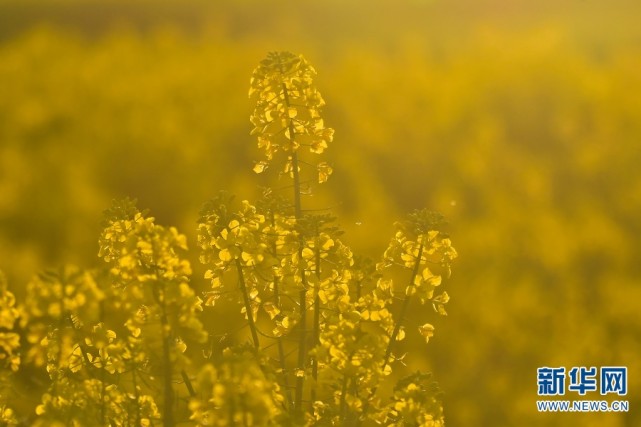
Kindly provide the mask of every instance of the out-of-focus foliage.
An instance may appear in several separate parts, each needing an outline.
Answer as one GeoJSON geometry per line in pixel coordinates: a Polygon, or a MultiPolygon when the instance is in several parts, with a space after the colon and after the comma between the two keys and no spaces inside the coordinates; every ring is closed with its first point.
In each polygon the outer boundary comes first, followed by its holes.
{"type": "MultiPolygon", "coordinates": [[[[432,334],[427,324],[421,330],[425,337],[408,335],[402,348],[425,357],[409,368],[430,367],[443,390],[447,425],[635,425],[639,423],[641,354],[640,282],[641,138],[641,34],[638,3],[622,0],[611,2],[405,2],[383,8],[379,2],[328,2],[291,6],[242,2],[211,7],[192,2],[172,19],[171,6],[119,5],[100,11],[84,4],[43,5],[40,12],[6,2],[1,5],[0,88],[0,262],[18,299],[25,295],[22,287],[39,268],[70,262],[92,265],[97,252],[98,218],[111,198],[130,195],[152,210],[161,223],[176,224],[195,243],[193,227],[201,203],[222,187],[240,195],[257,194],[251,174],[256,143],[246,132],[252,105],[245,99],[248,72],[265,52],[279,48],[303,52],[323,74],[324,115],[338,134],[326,155],[335,172],[324,188],[316,188],[306,203],[320,209],[336,205],[347,234],[341,237],[359,251],[378,254],[392,235],[391,220],[401,211],[427,206],[445,213],[463,259],[454,274],[447,322],[433,321],[437,329],[426,352],[423,341],[432,334]],[[630,414],[536,414],[535,369],[540,366],[578,366],[628,365],[630,414]]],[[[410,317],[425,308],[409,306],[410,317]]],[[[191,253],[193,269],[201,269],[191,253]]]]}

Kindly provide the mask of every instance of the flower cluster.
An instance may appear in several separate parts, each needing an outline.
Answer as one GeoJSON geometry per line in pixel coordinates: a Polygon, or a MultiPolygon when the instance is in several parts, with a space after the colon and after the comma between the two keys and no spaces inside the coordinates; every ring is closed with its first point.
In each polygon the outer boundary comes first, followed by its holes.
{"type": "MultiPolygon", "coordinates": [[[[227,212],[230,208],[224,201],[224,195],[207,204],[201,212],[198,230],[198,242],[201,249],[200,260],[210,268],[205,274],[205,278],[211,280],[211,291],[207,293],[206,304],[213,306],[223,292],[222,285],[225,274],[231,270],[237,272],[242,278],[241,286],[245,286],[250,299],[251,313],[255,319],[261,301],[258,295],[258,287],[273,280],[273,269],[275,261],[271,253],[271,249],[264,229],[267,225],[264,215],[258,213],[256,208],[247,201],[243,201],[241,210],[236,213],[227,212]]],[[[285,235],[278,238],[285,241],[285,235]]]]}
{"type": "Polygon", "coordinates": [[[191,272],[190,263],[179,255],[187,251],[186,236],[179,234],[175,227],[166,228],[155,224],[153,217],[146,217],[143,213],[136,210],[131,200],[116,201],[111,209],[106,212],[105,226],[100,237],[100,247],[99,256],[111,265],[111,272],[117,279],[117,283],[124,287],[131,283],[142,284],[153,282],[166,282],[179,283],[186,282],[191,272]]]}
{"type": "MultiPolygon", "coordinates": [[[[179,374],[192,395],[193,391],[185,369],[190,363],[190,358],[186,356],[187,345],[185,340],[202,343],[208,338],[198,314],[202,309],[202,301],[188,284],[192,268],[185,256],[187,250],[186,237],[172,227],[168,229],[156,224],[153,217],[148,217],[137,209],[133,200],[116,201],[105,214],[105,224],[100,240],[100,256],[108,263],[114,287],[124,290],[127,297],[116,305],[125,309],[129,316],[125,324],[129,334],[129,354],[139,354],[130,364],[136,369],[150,362],[154,371],[162,378],[164,425],[168,426],[174,423],[173,407],[175,402],[174,377],[179,374]]],[[[141,373],[149,374],[143,368],[141,373]]]]}
{"type": "MultiPolygon", "coordinates": [[[[293,203],[282,202],[268,190],[256,206],[244,200],[238,210],[233,207],[231,198],[224,194],[204,205],[197,228],[201,262],[207,266],[205,278],[211,280],[211,290],[205,293],[207,306],[212,306],[224,296],[236,295],[248,325],[257,362],[263,373],[272,372],[282,394],[277,400],[282,403],[286,416],[297,424],[318,425],[358,424],[366,420],[390,424],[408,422],[415,411],[425,411],[424,419],[438,420],[438,412],[428,405],[441,405],[435,400],[418,400],[413,384],[398,383],[392,407],[377,395],[378,386],[392,371],[395,361],[402,359],[394,355],[394,344],[405,337],[405,314],[411,298],[416,296],[422,303],[431,302],[438,313],[445,314],[444,304],[450,299],[445,291],[434,295],[457,255],[442,227],[442,217],[427,211],[416,211],[397,224],[397,231],[379,264],[356,259],[339,237],[341,232],[331,225],[333,218],[328,215],[306,215],[301,208],[298,154],[300,146],[307,145],[313,153],[323,153],[334,132],[325,128],[319,114],[323,101],[313,85],[314,70],[303,58],[289,53],[271,53],[253,73],[250,95],[257,99],[251,122],[267,160],[256,163],[255,172],[262,172],[279,150],[288,154],[284,170],[294,177],[293,203]],[[396,289],[394,279],[387,277],[389,268],[396,265],[412,273],[404,290],[396,289]],[[295,362],[286,355],[287,342],[297,342],[295,362]],[[396,293],[403,295],[401,313],[395,314],[396,293]],[[310,410],[303,414],[303,401],[311,401],[310,410]],[[261,329],[270,322],[273,330],[271,335],[261,329]],[[260,343],[266,339],[276,341],[276,345],[260,343]]],[[[205,425],[211,422],[211,409],[198,400],[192,402],[193,418],[205,425]]],[[[417,329],[427,339],[433,335],[433,325],[425,324],[417,329]]],[[[217,371],[212,367],[202,373],[211,382],[217,371]]],[[[224,407],[226,403],[213,395],[208,402],[224,407]]],[[[228,400],[227,389],[221,385],[217,389],[228,400]]],[[[223,415],[221,423],[240,422],[223,415]]],[[[324,180],[319,164],[320,182],[324,180]]],[[[224,351],[234,353],[233,347],[224,351]]]]}
{"type": "Polygon", "coordinates": [[[392,403],[388,406],[389,414],[387,426],[394,427],[416,426],[425,427],[444,427],[444,421],[443,410],[439,400],[441,393],[437,385],[433,380],[430,374],[426,374],[417,372],[399,380],[394,389],[392,403]]]}
{"type": "MultiPolygon", "coordinates": [[[[21,317],[21,325],[26,331],[26,339],[31,345],[25,356],[26,360],[38,366],[47,363],[46,345],[41,345],[50,333],[56,332],[60,339],[61,350],[66,354],[71,354],[73,350],[75,330],[86,330],[99,321],[101,309],[101,303],[104,299],[105,293],[98,285],[95,275],[90,272],[82,270],[76,266],[68,265],[57,271],[47,271],[36,276],[27,284],[27,294],[24,303],[20,305],[21,317]]],[[[69,359],[57,358],[57,363],[63,364],[59,368],[68,367],[69,359]]]]}
{"type": "MultiPolygon", "coordinates": [[[[431,302],[435,311],[442,315],[446,315],[445,305],[449,300],[449,295],[444,291],[435,296],[436,290],[441,286],[443,273],[447,278],[450,274],[452,262],[458,255],[449,238],[442,230],[444,222],[441,215],[425,210],[412,212],[406,220],[396,223],[396,232],[384,254],[383,259],[377,266],[381,270],[395,265],[411,271],[411,279],[404,289],[406,297],[417,297],[422,305],[431,302]]],[[[431,330],[430,325],[425,325],[419,329],[424,338],[429,339],[431,330]]]]}
{"type": "MultiPolygon", "coordinates": [[[[257,101],[251,119],[253,126],[252,134],[258,136],[258,147],[264,151],[266,159],[255,164],[254,171],[260,173],[266,169],[276,153],[282,151],[289,157],[285,164],[284,172],[292,174],[296,166],[292,160],[292,155],[298,151],[300,147],[307,147],[311,153],[320,154],[326,149],[333,138],[334,130],[326,127],[320,113],[325,102],[312,81],[317,72],[303,57],[287,52],[271,52],[253,72],[249,95],[257,101]]],[[[319,183],[325,182],[333,170],[326,162],[321,162],[316,165],[319,183]]]]}
{"type": "MultiPolygon", "coordinates": [[[[141,355],[134,356],[126,342],[119,340],[116,333],[101,322],[105,292],[101,289],[94,274],[69,266],[58,272],[45,273],[34,278],[28,287],[29,293],[21,309],[28,340],[31,346],[27,354],[29,362],[39,365],[46,361],[46,369],[51,382],[49,388],[42,396],[41,403],[36,409],[35,426],[64,425],[82,426],[92,424],[99,420],[101,424],[128,425],[134,420],[130,393],[114,382],[119,376],[128,372],[134,364],[130,363],[141,355]]],[[[159,418],[151,395],[141,396],[140,413],[147,414],[136,418],[143,426],[145,419],[159,418]],[[152,402],[150,407],[142,401],[152,402]]]]}
{"type": "Polygon", "coordinates": [[[125,426],[131,425],[150,426],[160,418],[158,407],[151,396],[126,393],[115,384],[107,384],[102,380],[96,378],[80,380],[64,376],[55,381],[56,387],[51,389],[42,396],[42,403],[36,407],[36,412],[39,416],[34,424],[36,426],[66,426],[81,427],[89,425],[96,425],[97,419],[101,425],[125,426]]]}
{"type": "Polygon", "coordinates": [[[204,365],[197,377],[197,387],[202,393],[199,397],[191,400],[189,406],[192,414],[190,419],[195,421],[199,426],[233,426],[237,425],[256,426],[279,425],[284,421],[282,412],[283,402],[283,396],[277,383],[271,378],[267,377],[256,360],[251,350],[242,347],[226,350],[223,356],[223,360],[217,367],[211,364],[204,365]]]}
{"type": "MultiPolygon", "coordinates": [[[[99,256],[108,263],[114,286],[122,289],[121,295],[127,295],[122,300],[122,304],[129,312],[138,313],[141,309],[149,311],[145,319],[156,320],[139,322],[139,325],[152,327],[158,321],[171,329],[175,340],[179,340],[180,335],[187,335],[197,341],[204,341],[206,337],[197,313],[202,311],[202,301],[189,286],[189,277],[191,273],[190,263],[185,257],[187,249],[186,237],[178,232],[174,227],[166,228],[156,224],[153,217],[146,217],[143,212],[138,211],[131,200],[117,201],[106,213],[105,227],[101,235],[99,256]]],[[[141,318],[132,315],[130,325],[141,318]]]]}

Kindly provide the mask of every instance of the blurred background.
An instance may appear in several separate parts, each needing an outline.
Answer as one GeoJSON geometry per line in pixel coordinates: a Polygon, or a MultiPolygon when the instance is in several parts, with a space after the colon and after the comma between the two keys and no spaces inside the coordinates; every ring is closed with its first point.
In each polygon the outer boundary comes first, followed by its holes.
{"type": "MultiPolygon", "coordinates": [[[[444,213],[459,257],[447,289],[451,296],[447,318],[434,319],[430,308],[415,307],[412,319],[432,321],[438,329],[427,347],[418,339],[406,343],[410,366],[431,369],[442,387],[448,426],[641,426],[641,4],[636,0],[553,0],[295,1],[23,1],[1,1],[0,6],[0,263],[18,297],[29,278],[39,270],[67,263],[95,266],[101,214],[113,198],[132,196],[162,224],[179,226],[195,248],[195,224],[201,204],[224,188],[236,193],[239,199],[254,198],[269,177],[251,173],[253,162],[261,158],[247,120],[253,107],[247,96],[251,71],[270,50],[286,50],[304,54],[319,72],[316,83],[327,102],[324,121],[337,132],[325,158],[334,166],[334,176],[305,200],[306,206],[333,209],[354,252],[379,257],[392,234],[394,221],[412,209],[427,207],[444,213]],[[628,366],[630,413],[546,414],[536,412],[538,367],[609,366],[628,366]]],[[[194,249],[195,288],[206,289],[194,249]]]]}

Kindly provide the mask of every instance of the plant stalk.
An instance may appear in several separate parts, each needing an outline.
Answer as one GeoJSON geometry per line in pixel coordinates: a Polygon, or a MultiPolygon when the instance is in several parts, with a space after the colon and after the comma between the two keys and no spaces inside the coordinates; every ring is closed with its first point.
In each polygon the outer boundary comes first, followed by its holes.
{"type": "Polygon", "coordinates": [[[251,302],[249,294],[247,288],[243,272],[242,266],[239,259],[236,259],[236,265],[239,279],[239,283],[245,306],[246,313],[255,349],[259,351],[260,347],[258,335],[257,328],[254,321],[253,315],[253,311],[251,307],[251,302]]]}
{"type": "MultiPolygon", "coordinates": [[[[314,288],[314,321],[312,335],[314,346],[318,346],[320,333],[320,299],[319,295],[320,287],[321,270],[320,268],[321,256],[318,241],[315,246],[315,264],[316,282],[314,288]]],[[[311,391],[311,400],[310,404],[312,407],[316,399],[316,390],[318,375],[318,360],[317,356],[312,356],[312,377],[314,381],[312,390],[311,391]]]]}
{"type": "Polygon", "coordinates": [[[164,407],[163,427],[174,427],[174,421],[173,407],[174,401],[174,394],[172,380],[173,372],[170,351],[170,334],[171,328],[168,321],[166,306],[166,299],[164,283],[156,283],[156,288],[155,297],[161,309],[161,326],[164,376],[163,381],[164,407]]]}
{"type": "MultiPolygon", "coordinates": [[[[282,371],[282,378],[287,400],[288,407],[292,407],[293,403],[291,394],[286,367],[285,354],[283,340],[280,335],[277,339],[277,343],[280,367],[282,371]]],[[[276,307],[280,312],[282,309],[280,297],[279,280],[278,276],[274,276],[274,280],[273,284],[274,288],[274,296],[276,307]]],[[[270,210],[270,216],[271,226],[275,228],[275,218],[273,210],[270,210]]],[[[272,244],[272,250],[275,257],[277,254],[277,246],[275,240],[272,244]]]]}
{"type": "MultiPolygon", "coordinates": [[[[411,299],[411,295],[406,294],[403,300],[399,315],[398,321],[396,322],[386,350],[383,362],[382,368],[383,372],[390,363],[390,359],[395,341],[399,333],[411,299]]],[[[408,286],[413,288],[416,275],[417,277],[421,262],[422,254],[424,247],[422,243],[420,244],[416,261],[414,265],[408,286]]],[[[364,406],[364,412],[366,412],[369,405],[369,401],[377,393],[378,386],[372,389],[364,406]]]]}
{"type": "MultiPolygon", "coordinates": [[[[394,344],[399,333],[411,299],[411,295],[406,294],[403,301],[398,320],[396,323],[388,344],[386,352],[384,357],[383,370],[390,364],[390,358],[394,344]]],[[[410,288],[414,286],[414,281],[418,273],[420,267],[423,249],[424,247],[422,243],[419,247],[417,258],[413,269],[409,284],[410,288]]]]}
{"type": "MultiPolygon", "coordinates": [[[[304,269],[301,269],[302,288],[299,294],[300,316],[299,327],[300,331],[296,378],[294,406],[296,414],[302,417],[302,402],[304,383],[304,374],[306,362],[306,321],[307,311],[306,306],[307,282],[304,269]]],[[[301,190],[298,153],[294,148],[295,140],[295,130],[293,120],[289,118],[288,127],[292,149],[291,161],[292,163],[292,172],[294,184],[294,199],[295,217],[297,221],[301,219],[302,215],[301,190]]],[[[283,82],[282,87],[285,106],[290,108],[290,103],[287,85],[283,82]]],[[[303,238],[301,235],[298,253],[299,255],[299,263],[302,264],[303,238]]]]}

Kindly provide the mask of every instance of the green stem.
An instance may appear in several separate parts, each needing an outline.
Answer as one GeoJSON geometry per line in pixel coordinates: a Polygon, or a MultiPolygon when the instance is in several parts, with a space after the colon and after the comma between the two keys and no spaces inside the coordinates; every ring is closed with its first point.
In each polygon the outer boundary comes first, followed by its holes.
{"type": "MultiPolygon", "coordinates": [[[[390,364],[390,358],[394,344],[399,333],[411,299],[411,292],[409,296],[406,292],[398,318],[393,331],[384,357],[383,370],[390,364]]],[[[418,273],[420,267],[423,249],[423,244],[421,244],[418,250],[418,254],[409,283],[408,287],[414,287],[414,281],[418,273]]]]}
{"type": "MultiPolygon", "coordinates": [[[[236,405],[236,397],[232,395],[231,397],[230,395],[229,410],[229,424],[227,425],[234,426],[236,425],[235,419],[236,405]]],[[[231,368],[231,374],[232,374],[231,378],[235,378],[235,374],[233,364],[232,364],[230,370],[231,368]]]]}
{"type": "MultiPolygon", "coordinates": [[[[294,191],[295,203],[295,213],[296,219],[300,219],[302,216],[302,204],[301,200],[299,163],[297,151],[292,154],[292,163],[294,184],[295,192],[294,191]]],[[[293,130],[293,126],[289,125],[291,126],[293,130]]],[[[293,142],[293,135],[292,140],[293,142]]]]}
{"type": "MultiPolygon", "coordinates": [[[[106,382],[105,373],[106,371],[105,366],[106,360],[101,360],[100,380],[101,384],[101,396],[100,419],[102,424],[107,426],[106,419],[105,395],[106,387],[106,382]]],[[[104,300],[101,300],[99,304],[99,319],[100,323],[103,323],[104,311],[104,300]]]]}
{"type": "MultiPolygon", "coordinates": [[[[391,363],[390,360],[394,344],[399,333],[408,308],[411,300],[411,292],[408,296],[407,292],[402,302],[401,309],[399,313],[398,321],[396,322],[385,353],[382,369],[384,371],[387,366],[391,363]]],[[[417,256],[409,282],[408,287],[413,287],[415,278],[417,276],[421,263],[422,254],[424,247],[422,243],[419,247],[417,256]]],[[[369,394],[367,401],[365,403],[363,412],[367,411],[369,404],[369,400],[376,394],[378,387],[374,387],[369,394]]]]}
{"type": "Polygon", "coordinates": [[[190,379],[184,369],[182,369],[181,372],[181,376],[189,393],[190,397],[195,397],[196,395],[195,389],[194,389],[190,379]]]}
{"type": "MultiPolygon", "coordinates": [[[[284,346],[282,337],[277,337],[277,343],[279,356],[279,360],[282,373],[282,379],[286,395],[288,405],[291,409],[293,403],[291,394],[286,367],[284,346]]],[[[279,278],[274,275],[274,296],[276,307],[279,311],[282,311],[281,305],[279,283],[279,278]]],[[[270,216],[271,226],[275,229],[275,218],[274,211],[271,209],[270,216]]],[[[272,250],[275,257],[277,258],[277,246],[275,240],[272,244],[272,250]]]]}
{"type": "Polygon", "coordinates": [[[300,291],[299,301],[301,314],[300,315],[300,319],[299,326],[300,330],[299,347],[296,377],[295,400],[295,412],[300,415],[302,407],[302,401],[304,382],[304,376],[306,353],[305,349],[306,343],[306,317],[307,313],[306,306],[306,290],[304,289],[300,291]]]}
{"type": "MultiPolygon", "coordinates": [[[[284,346],[283,342],[282,337],[278,337],[277,340],[278,351],[279,355],[280,367],[282,371],[282,375],[283,383],[287,399],[288,406],[292,406],[292,400],[291,391],[289,385],[288,377],[286,369],[285,354],[284,346]]],[[[274,282],[274,293],[278,310],[281,310],[280,305],[280,300],[278,286],[278,279],[276,278],[274,282]]]]}
{"type": "Polygon", "coordinates": [[[134,365],[131,370],[132,374],[132,382],[134,390],[135,406],[135,424],[136,426],[140,425],[141,420],[140,405],[140,398],[139,393],[136,376],[136,366],[134,365]]]}
{"type": "MultiPolygon", "coordinates": [[[[84,361],[87,365],[87,369],[93,378],[93,370],[94,366],[92,362],[88,358],[87,354],[89,351],[87,347],[84,342],[84,338],[77,339],[77,341],[84,361]]],[[[67,319],[68,323],[69,323],[71,328],[75,335],[77,330],[74,323],[72,317],[72,313],[67,312],[61,317],[67,319]]],[[[61,354],[61,352],[58,353],[61,354]]]]}
{"type": "Polygon", "coordinates": [[[249,294],[247,288],[243,272],[242,266],[239,259],[236,259],[236,265],[239,279],[239,283],[245,306],[246,313],[255,349],[259,351],[260,347],[258,335],[257,328],[254,321],[253,315],[253,311],[251,307],[251,302],[249,294]]]}
{"type": "Polygon", "coordinates": [[[340,409],[340,419],[345,420],[346,418],[346,396],[348,383],[348,379],[349,379],[347,375],[343,374],[343,378],[341,390],[340,409]]]}
{"type": "Polygon", "coordinates": [[[164,408],[163,427],[174,427],[174,422],[173,406],[174,402],[174,394],[172,380],[173,372],[170,351],[170,332],[171,328],[169,324],[166,309],[166,297],[163,283],[158,283],[156,286],[157,291],[155,296],[161,310],[161,320],[163,355],[163,364],[164,376],[163,380],[164,396],[164,408]],[[162,290],[159,286],[163,286],[162,290]]]}
{"type": "Polygon", "coordinates": [[[100,372],[100,376],[101,388],[100,392],[101,398],[100,396],[101,401],[100,410],[100,418],[102,425],[106,425],[106,414],[105,399],[106,395],[105,393],[106,389],[106,385],[105,370],[104,365],[105,361],[102,361],[103,365],[100,372]]]}
{"type": "MultiPolygon", "coordinates": [[[[319,295],[320,287],[321,270],[320,267],[321,257],[318,240],[315,245],[315,264],[316,282],[314,288],[314,320],[312,336],[313,336],[313,345],[318,347],[320,332],[320,299],[319,295]]],[[[311,403],[312,407],[316,399],[316,385],[318,377],[318,360],[317,356],[313,356],[312,361],[312,377],[314,381],[313,387],[311,393],[311,403]]]]}
{"type": "MultiPolygon", "coordinates": [[[[304,375],[306,356],[306,319],[307,313],[306,304],[307,282],[304,269],[301,269],[302,288],[299,295],[300,315],[299,327],[300,333],[297,365],[294,408],[297,415],[302,417],[302,402],[304,383],[304,375]]],[[[292,160],[292,172],[294,184],[294,197],[295,217],[298,222],[302,216],[301,191],[298,154],[295,145],[295,130],[293,120],[289,118],[288,127],[292,149],[291,162],[292,160]]],[[[290,108],[290,103],[288,91],[286,84],[283,81],[282,86],[284,101],[286,108],[290,108]]],[[[303,238],[301,235],[298,253],[299,255],[299,263],[302,264],[303,238]]]]}
{"type": "MultiPolygon", "coordinates": [[[[346,413],[346,397],[348,386],[351,382],[353,388],[355,384],[354,377],[349,377],[345,374],[343,374],[343,379],[341,391],[340,410],[340,419],[344,421],[344,425],[354,425],[359,424],[352,422],[353,418],[352,413],[346,413]]],[[[351,365],[356,349],[348,355],[347,361],[347,365],[351,365]]],[[[358,344],[357,343],[361,338],[357,338],[354,344],[358,344]]]]}
{"type": "MultiPolygon", "coordinates": [[[[294,185],[295,219],[300,219],[302,215],[302,209],[300,185],[299,160],[297,150],[295,147],[295,129],[293,120],[290,118],[288,121],[288,127],[292,149],[292,164],[294,185]]],[[[289,109],[290,105],[288,90],[284,82],[281,84],[282,88],[285,107],[289,109]]]]}

